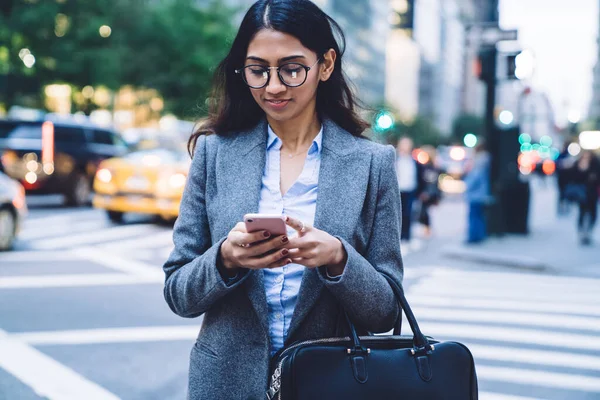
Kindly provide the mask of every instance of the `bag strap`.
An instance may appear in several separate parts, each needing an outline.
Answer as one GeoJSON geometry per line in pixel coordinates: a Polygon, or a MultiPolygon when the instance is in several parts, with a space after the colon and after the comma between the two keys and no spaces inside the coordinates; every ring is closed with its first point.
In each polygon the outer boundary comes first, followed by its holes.
{"type": "MultiPolygon", "coordinates": [[[[422,334],[417,321],[405,297],[402,287],[392,278],[384,273],[382,273],[390,285],[395,295],[401,310],[395,324],[394,331],[394,335],[400,334],[402,319],[402,310],[405,313],[411,329],[413,333],[413,344],[416,349],[421,349],[429,347],[429,342],[426,337],[422,334]]],[[[347,323],[350,329],[350,335],[354,345],[355,349],[363,349],[355,327],[348,316],[346,311],[344,310],[347,323]]]]}

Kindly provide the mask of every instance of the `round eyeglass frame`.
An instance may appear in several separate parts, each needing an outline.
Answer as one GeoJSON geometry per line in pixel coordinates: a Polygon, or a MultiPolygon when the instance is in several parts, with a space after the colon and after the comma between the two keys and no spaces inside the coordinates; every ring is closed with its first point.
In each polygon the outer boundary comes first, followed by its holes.
{"type": "Polygon", "coordinates": [[[288,62],[281,65],[277,67],[266,67],[262,65],[258,64],[251,64],[235,70],[234,72],[241,75],[244,82],[249,88],[256,89],[260,89],[265,87],[269,84],[271,77],[271,70],[275,69],[279,78],[280,82],[284,85],[291,88],[302,86],[306,81],[308,77],[308,73],[313,67],[319,63],[321,59],[319,57],[316,62],[310,67],[298,62],[288,62]],[[300,84],[294,85],[287,84],[281,76],[280,69],[285,66],[291,64],[295,64],[300,66],[305,69],[306,73],[304,79],[300,84]],[[258,66],[265,68],[267,72],[267,80],[263,85],[259,86],[252,86],[247,82],[246,77],[244,72],[246,68],[258,66]]]}

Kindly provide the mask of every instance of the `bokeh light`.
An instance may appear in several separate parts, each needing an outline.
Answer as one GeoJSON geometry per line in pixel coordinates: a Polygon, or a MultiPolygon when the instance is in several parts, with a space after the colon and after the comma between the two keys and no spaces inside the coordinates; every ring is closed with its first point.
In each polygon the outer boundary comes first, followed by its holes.
{"type": "Polygon", "coordinates": [[[471,133],[469,133],[465,135],[463,140],[466,147],[472,148],[475,147],[478,141],[478,140],[477,136],[471,133]]]}
{"type": "Polygon", "coordinates": [[[572,156],[578,156],[581,151],[581,146],[577,143],[571,143],[568,147],[567,152],[572,156]]]}
{"type": "Polygon", "coordinates": [[[519,139],[518,139],[520,144],[527,144],[531,143],[532,138],[531,137],[528,133],[522,133],[519,135],[519,139]]]}
{"type": "Polygon", "coordinates": [[[507,110],[503,110],[499,115],[499,120],[502,124],[507,125],[511,124],[513,122],[514,118],[513,113],[507,110]]]}

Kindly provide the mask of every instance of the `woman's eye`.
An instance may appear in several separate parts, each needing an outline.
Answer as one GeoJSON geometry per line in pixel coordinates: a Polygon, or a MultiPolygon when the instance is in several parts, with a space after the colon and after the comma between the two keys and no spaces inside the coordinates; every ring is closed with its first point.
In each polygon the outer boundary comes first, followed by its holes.
{"type": "Polygon", "coordinates": [[[261,76],[265,73],[265,69],[261,68],[249,68],[250,73],[257,76],[261,76]]]}

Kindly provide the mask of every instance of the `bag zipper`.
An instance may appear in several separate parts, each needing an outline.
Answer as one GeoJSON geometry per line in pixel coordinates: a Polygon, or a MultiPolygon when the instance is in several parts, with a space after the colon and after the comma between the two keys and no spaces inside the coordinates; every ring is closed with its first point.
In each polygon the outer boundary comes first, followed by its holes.
{"type": "MultiPolygon", "coordinates": [[[[329,338],[308,340],[297,343],[285,349],[279,356],[280,359],[272,375],[270,385],[266,395],[268,400],[273,400],[277,395],[277,400],[282,400],[281,381],[282,364],[288,356],[286,354],[295,349],[301,346],[311,344],[327,343],[346,342],[350,341],[350,337],[337,337],[335,338],[329,338]]],[[[375,336],[361,337],[361,339],[372,340],[372,339],[379,340],[384,340],[404,338],[412,340],[413,336],[391,336],[388,335],[384,336],[375,336]]]]}

